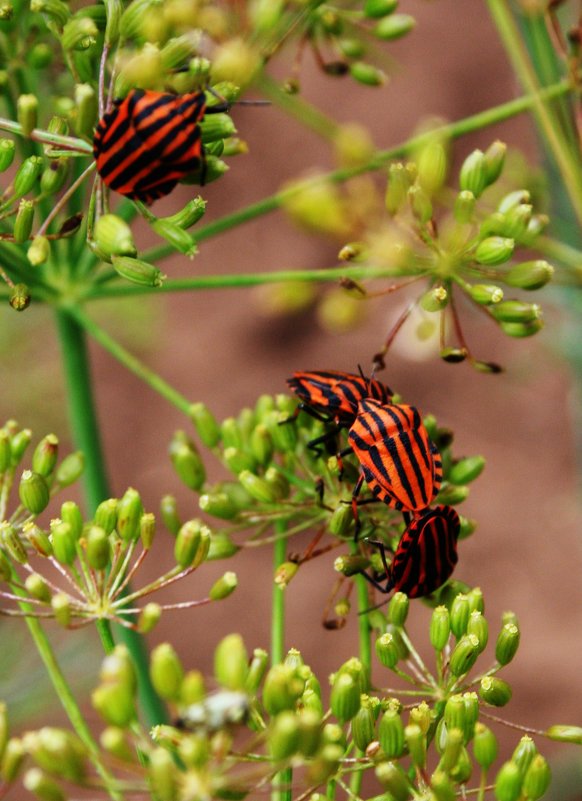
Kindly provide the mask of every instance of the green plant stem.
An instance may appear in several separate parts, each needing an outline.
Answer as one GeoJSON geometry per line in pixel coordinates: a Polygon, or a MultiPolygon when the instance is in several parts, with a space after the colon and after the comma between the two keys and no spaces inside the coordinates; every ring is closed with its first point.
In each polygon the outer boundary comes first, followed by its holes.
{"type": "MultiPolygon", "coordinates": [[[[71,308],[56,308],[56,321],[60,341],[65,374],[72,431],[76,446],[84,453],[85,461],[84,483],[88,509],[93,513],[99,503],[110,496],[93,396],[85,332],[75,316],[75,309],[71,308]]],[[[147,721],[152,725],[167,721],[166,709],[154,689],[149,676],[147,651],[142,637],[134,631],[116,626],[120,637],[129,649],[137,671],[140,703],[147,721]]],[[[102,621],[99,630],[106,652],[111,648],[113,638],[107,621],[102,621]]]]}
{"type": "Polygon", "coordinates": [[[282,90],[278,82],[263,73],[257,81],[257,86],[263,95],[285,111],[288,115],[296,118],[304,126],[310,129],[326,140],[333,141],[341,127],[336,121],[324,114],[318,109],[299,96],[290,94],[282,90]]]}
{"type": "MultiPolygon", "coordinates": [[[[29,138],[34,141],[57,146],[70,151],[68,155],[73,155],[77,153],[81,155],[92,155],[93,151],[92,145],[84,140],[73,137],[55,134],[39,129],[33,129],[29,138]]],[[[11,120],[0,118],[0,129],[17,135],[24,136],[21,125],[11,120]]]]}
{"type": "MultiPolygon", "coordinates": [[[[282,664],[285,654],[285,591],[273,582],[272,603],[271,644],[271,665],[282,664]]],[[[292,768],[288,767],[275,775],[273,783],[272,801],[291,801],[292,768]]],[[[274,572],[286,560],[287,538],[281,536],[276,538],[273,549],[273,562],[274,572]]],[[[282,535],[286,529],[286,521],[276,521],[274,525],[276,535],[282,535]]]]}
{"type": "MultiPolygon", "coordinates": [[[[357,575],[355,580],[357,595],[358,628],[359,636],[359,657],[366,673],[366,685],[369,689],[371,682],[371,630],[366,612],[369,608],[370,603],[367,582],[363,576],[357,575]]],[[[359,795],[361,788],[363,776],[363,771],[355,771],[350,778],[350,790],[355,796],[359,795]]],[[[358,554],[357,542],[351,542],[350,552],[353,554],[358,554]]],[[[357,756],[363,756],[364,752],[358,749],[357,756]]]]}
{"type": "Polygon", "coordinates": [[[520,38],[519,31],[506,0],[487,0],[490,12],[495,23],[512,65],[522,85],[534,99],[532,108],[547,147],[554,157],[578,220],[582,224],[582,182],[580,178],[580,160],[575,158],[561,127],[548,103],[549,98],[543,96],[543,89],[539,91],[539,84],[525,48],[520,38]]]}
{"type": "MultiPolygon", "coordinates": [[[[194,235],[198,243],[279,208],[290,198],[299,192],[316,185],[324,180],[340,183],[362,174],[380,169],[394,158],[401,158],[431,141],[435,136],[457,138],[469,133],[496,124],[540,105],[544,108],[543,102],[566,95],[573,90],[569,83],[565,80],[531,94],[526,95],[458,121],[412,137],[405,142],[388,150],[380,151],[369,161],[356,167],[340,169],[296,183],[290,187],[240,210],[201,227],[194,235]]],[[[175,253],[171,245],[162,245],[145,252],[141,257],[148,261],[156,261],[175,253]]]]}
{"type": "Polygon", "coordinates": [[[188,414],[192,403],[154,372],[148,368],[138,359],[130,353],[79,308],[70,308],[69,313],[76,323],[89,334],[106,350],[117,360],[183,413],[188,414]]]}

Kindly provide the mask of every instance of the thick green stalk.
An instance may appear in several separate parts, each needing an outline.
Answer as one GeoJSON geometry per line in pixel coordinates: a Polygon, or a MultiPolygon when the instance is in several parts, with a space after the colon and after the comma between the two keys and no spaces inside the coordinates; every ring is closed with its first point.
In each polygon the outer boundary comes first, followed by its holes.
{"type": "MultiPolygon", "coordinates": [[[[271,663],[274,665],[282,663],[285,655],[285,590],[273,583],[272,602],[271,647],[271,663]]],[[[291,801],[292,768],[286,768],[274,777],[273,782],[274,789],[272,793],[272,801],[291,801]]],[[[275,538],[273,553],[273,562],[274,572],[286,560],[287,538],[279,536],[275,538]]],[[[275,526],[275,534],[280,535],[286,530],[286,521],[276,521],[275,526]]]]}
{"type": "MultiPolygon", "coordinates": [[[[371,628],[369,624],[368,615],[364,613],[369,609],[370,603],[368,589],[368,584],[363,576],[357,575],[355,580],[357,595],[358,628],[359,636],[359,658],[366,672],[367,682],[369,688],[371,681],[371,628]]],[[[363,771],[355,771],[352,775],[350,781],[350,790],[355,796],[359,795],[361,788],[363,776],[363,771]]],[[[353,542],[350,549],[351,554],[357,554],[358,550],[357,543],[353,542]]],[[[363,752],[358,750],[357,755],[362,756],[363,752]]]]}
{"type": "MultiPolygon", "coordinates": [[[[72,309],[59,308],[55,311],[65,374],[72,432],[75,445],[84,452],[85,461],[84,484],[88,508],[91,514],[99,503],[110,496],[94,402],[85,333],[77,321],[72,309]]],[[[148,722],[152,725],[163,722],[167,719],[165,708],[153,688],[149,675],[147,653],[143,639],[139,634],[121,627],[116,627],[132,655],[137,672],[141,707],[148,722]]],[[[100,632],[107,651],[112,641],[107,622],[103,621],[100,632]]]]}

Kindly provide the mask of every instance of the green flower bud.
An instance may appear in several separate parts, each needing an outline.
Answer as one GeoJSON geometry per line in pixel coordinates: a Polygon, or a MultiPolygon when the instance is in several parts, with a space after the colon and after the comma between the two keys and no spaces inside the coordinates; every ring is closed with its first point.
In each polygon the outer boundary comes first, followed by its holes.
{"type": "Polygon", "coordinates": [[[380,720],[378,732],[378,738],[385,756],[390,759],[400,757],[404,751],[404,745],[405,741],[404,732],[404,726],[401,718],[400,713],[397,709],[390,708],[385,711],[380,720]]]}
{"type": "Polygon", "coordinates": [[[290,425],[284,425],[287,421],[289,415],[286,412],[274,411],[265,415],[263,421],[267,427],[271,436],[275,450],[282,453],[290,453],[295,450],[297,443],[297,434],[294,426],[290,425]]]}
{"type": "Polygon", "coordinates": [[[462,730],[457,728],[447,729],[445,725],[443,729],[445,733],[444,744],[438,768],[450,774],[457,764],[463,748],[464,738],[464,734],[462,730]]]}
{"type": "Polygon", "coordinates": [[[101,733],[99,739],[100,744],[105,751],[124,762],[135,762],[135,750],[132,746],[124,730],[118,727],[112,726],[107,726],[101,733]]]}
{"type": "Polygon", "coordinates": [[[227,689],[235,691],[243,691],[248,677],[248,654],[242,638],[239,634],[231,634],[222,639],[216,648],[214,656],[214,674],[219,684],[227,689]]]}
{"type": "Polygon", "coordinates": [[[385,41],[392,41],[403,37],[413,30],[416,24],[414,17],[406,14],[393,14],[380,20],[373,29],[373,34],[378,38],[385,41]]]}
{"type": "Polygon", "coordinates": [[[482,699],[490,705],[499,707],[503,706],[509,702],[512,696],[512,692],[510,686],[504,681],[498,678],[492,677],[484,677],[481,682],[479,694],[482,699]]]}
{"type": "Polygon", "coordinates": [[[475,759],[481,768],[486,771],[493,763],[497,759],[498,747],[497,739],[494,734],[488,727],[481,723],[475,723],[473,746],[473,751],[475,759]]]}
{"type": "Polygon", "coordinates": [[[508,760],[500,769],[496,777],[494,790],[496,798],[500,801],[517,801],[521,794],[522,778],[519,767],[514,763],[508,760]]]}
{"type": "Polygon", "coordinates": [[[401,209],[406,199],[410,185],[409,176],[403,164],[399,163],[395,163],[390,165],[388,172],[388,181],[385,199],[385,204],[389,214],[394,215],[401,209]]]}
{"type": "Polygon", "coordinates": [[[395,626],[392,623],[386,622],[384,634],[390,634],[397,649],[400,659],[407,659],[410,655],[410,651],[403,638],[399,628],[395,626]]]}
{"type": "Polygon", "coordinates": [[[336,536],[345,537],[354,531],[355,523],[353,514],[350,504],[340,503],[336,508],[330,517],[328,525],[330,533],[336,536]]]}
{"type": "Polygon", "coordinates": [[[83,528],[84,523],[81,511],[77,504],[71,501],[66,501],[61,506],[61,521],[70,525],[72,532],[76,540],[80,538],[83,528]]]}
{"type": "Polygon", "coordinates": [[[392,597],[388,605],[388,611],[387,613],[389,621],[394,625],[400,627],[404,626],[407,618],[409,607],[409,598],[403,592],[397,592],[392,597]]]}
{"type": "Polygon", "coordinates": [[[154,687],[160,696],[166,700],[173,701],[177,701],[180,697],[180,689],[184,674],[183,668],[178,656],[171,645],[168,643],[162,643],[155,648],[152,652],[150,662],[150,676],[154,687]]]}
{"type": "Polygon", "coordinates": [[[103,529],[107,535],[111,534],[115,528],[117,523],[117,508],[118,502],[116,498],[111,498],[104,501],[99,504],[95,512],[94,520],[95,524],[103,529]]]}
{"type": "Polygon", "coordinates": [[[34,204],[30,201],[22,199],[19,204],[18,211],[15,219],[13,233],[15,244],[21,244],[29,239],[32,230],[34,215],[34,204]]]}
{"type": "Polygon", "coordinates": [[[268,737],[269,748],[271,756],[275,761],[283,760],[288,758],[298,751],[300,734],[299,729],[299,723],[294,713],[290,711],[283,711],[276,716],[273,722],[268,737]]]}
{"type": "Polygon", "coordinates": [[[94,234],[94,241],[99,251],[99,255],[108,261],[111,261],[113,256],[123,256],[132,257],[136,255],[137,251],[131,229],[127,223],[120,217],[114,214],[105,214],[99,217],[95,225],[94,234]]]}
{"type": "Polygon", "coordinates": [[[71,526],[67,523],[59,522],[51,526],[51,539],[54,555],[60,563],[69,566],[73,564],[77,555],[77,541],[71,526]]]}
{"type": "Polygon", "coordinates": [[[446,151],[443,145],[440,141],[432,141],[423,148],[420,153],[417,160],[418,164],[418,183],[426,194],[430,197],[440,190],[445,182],[447,170],[447,158],[446,151]]]}
{"type": "Polygon", "coordinates": [[[426,702],[421,702],[418,706],[411,709],[410,711],[409,720],[410,724],[417,725],[426,736],[433,722],[430,708],[426,702]]]}
{"type": "Polygon", "coordinates": [[[50,255],[50,244],[48,239],[44,236],[35,236],[27,252],[27,259],[32,266],[38,266],[46,262],[50,255]]]}
{"type": "Polygon", "coordinates": [[[466,632],[470,613],[468,596],[461,593],[455,597],[451,606],[450,617],[451,630],[457,639],[463,636],[466,632]]]}
{"type": "Polygon", "coordinates": [[[487,621],[480,611],[474,611],[470,613],[467,629],[467,634],[473,634],[478,637],[481,651],[485,650],[488,642],[488,625],[487,621]]]}
{"type": "Polygon", "coordinates": [[[511,662],[515,655],[519,646],[520,636],[520,632],[518,626],[514,623],[506,623],[501,630],[496,643],[496,649],[495,653],[497,662],[501,665],[504,666],[511,662]]]}
{"type": "Polygon", "coordinates": [[[518,241],[522,241],[527,231],[529,223],[532,217],[533,207],[528,204],[521,204],[509,210],[505,215],[503,230],[503,234],[518,241]]]}
{"type": "Polygon", "coordinates": [[[545,326],[542,319],[536,319],[528,322],[500,322],[500,327],[503,332],[509,336],[517,338],[523,338],[535,335],[537,333],[545,326]]]}
{"type": "Polygon", "coordinates": [[[134,488],[129,488],[118,502],[117,507],[117,515],[116,530],[121,539],[128,543],[138,539],[140,532],[140,520],[144,511],[139,493],[134,488]]]}
{"type": "Polygon", "coordinates": [[[198,250],[196,243],[190,234],[183,228],[165,219],[158,219],[151,223],[152,229],[161,237],[167,241],[175,250],[186,255],[191,258],[195,256],[198,250]]]}
{"type": "Polygon", "coordinates": [[[275,665],[268,672],[265,678],[263,690],[263,703],[268,713],[273,715],[286,709],[294,709],[296,702],[303,692],[304,682],[297,674],[295,670],[285,665],[275,665]]]}
{"type": "Polygon", "coordinates": [[[404,734],[408,749],[412,762],[417,768],[424,769],[426,766],[426,746],[427,748],[426,738],[419,726],[413,724],[405,727],[404,734]]]}
{"type": "Polygon", "coordinates": [[[200,124],[202,139],[204,145],[236,135],[237,130],[231,117],[225,113],[216,113],[205,117],[200,124]]]}
{"type": "Polygon", "coordinates": [[[236,588],[238,584],[237,574],[231,571],[227,571],[220,579],[218,579],[212,587],[209,593],[209,598],[213,601],[222,600],[229,596],[236,588]]]}
{"type": "Polygon", "coordinates": [[[200,543],[200,532],[202,524],[199,520],[190,520],[181,526],[176,538],[174,552],[174,556],[177,564],[184,569],[191,567],[198,550],[200,543]]]}
{"type": "Polygon", "coordinates": [[[469,191],[478,199],[488,184],[488,175],[487,162],[485,156],[481,150],[474,150],[464,161],[459,174],[459,180],[460,190],[469,191]]]}
{"type": "Polygon", "coordinates": [[[264,477],[268,484],[275,494],[277,500],[282,500],[288,497],[290,490],[290,484],[286,477],[275,467],[272,466],[266,470],[264,477]]]}
{"type": "Polygon", "coordinates": [[[37,156],[30,156],[23,161],[18,169],[13,182],[14,199],[17,199],[25,195],[32,190],[40,176],[43,165],[43,161],[41,157],[37,156]]]}
{"type": "Polygon", "coordinates": [[[256,468],[256,464],[253,456],[249,453],[232,447],[228,447],[224,451],[223,455],[224,461],[227,467],[232,473],[237,474],[241,473],[244,471],[249,472],[256,468]]]}
{"type": "Polygon", "coordinates": [[[480,651],[478,638],[474,635],[464,635],[458,642],[451,655],[450,664],[450,670],[453,676],[459,677],[465,674],[472,668],[476,661],[480,651]]]}
{"type": "Polygon", "coordinates": [[[379,763],[375,769],[375,774],[378,780],[385,790],[387,790],[396,801],[407,801],[411,796],[411,787],[408,778],[402,769],[397,763],[388,761],[379,763]]]}
{"type": "Polygon", "coordinates": [[[51,600],[51,605],[56,621],[62,626],[66,628],[69,626],[71,617],[71,609],[69,597],[64,593],[56,593],[51,600]]]}
{"type": "Polygon", "coordinates": [[[264,424],[260,423],[255,428],[251,434],[250,442],[250,446],[252,454],[259,464],[265,466],[270,463],[273,453],[273,445],[271,437],[267,428],[264,424]]]}
{"type": "Polygon", "coordinates": [[[253,498],[262,503],[273,503],[277,500],[276,496],[268,482],[252,473],[248,470],[243,470],[238,477],[241,484],[253,498]]]}
{"type": "Polygon", "coordinates": [[[177,511],[177,503],[175,497],[170,495],[166,495],[162,497],[160,504],[160,513],[165,526],[174,536],[176,536],[182,524],[177,511]]]}
{"type": "Polygon", "coordinates": [[[557,724],[550,727],[545,731],[545,736],[553,740],[563,742],[568,742],[578,744],[582,744],[582,727],[567,725],[561,725],[557,724]]]}
{"type": "Polygon", "coordinates": [[[426,193],[417,185],[412,185],[408,191],[408,198],[414,217],[422,224],[426,224],[431,220],[433,212],[432,202],[426,193]]]}
{"type": "Polygon", "coordinates": [[[476,248],[474,256],[476,261],[480,264],[489,266],[493,266],[501,264],[505,262],[512,256],[515,246],[515,240],[507,237],[495,236],[490,236],[480,242],[476,248]]]}
{"type": "Polygon", "coordinates": [[[155,798],[161,801],[175,801],[178,796],[178,788],[177,784],[178,776],[174,760],[170,752],[161,747],[157,747],[150,753],[148,767],[149,781],[155,798]]]}
{"type": "Polygon", "coordinates": [[[180,694],[180,701],[182,705],[192,705],[198,703],[203,700],[206,694],[206,689],[203,674],[196,670],[190,670],[185,675],[181,685],[180,694]]]}
{"type": "MultiPolygon", "coordinates": [[[[28,429],[21,429],[23,430],[11,432],[11,465],[16,466],[19,464],[24,454],[32,439],[32,432],[28,429]]],[[[6,428],[8,428],[9,424],[14,421],[10,421],[6,424],[6,428]]]]}
{"type": "Polygon", "coordinates": [[[144,550],[149,550],[152,546],[156,528],[156,521],[153,513],[145,513],[140,519],[140,539],[144,550]]]}
{"type": "Polygon", "coordinates": [[[522,777],[524,777],[534,757],[537,753],[537,749],[533,740],[528,735],[524,735],[515,749],[511,758],[512,762],[518,765],[520,769],[522,777]]]}
{"type": "Polygon", "coordinates": [[[37,525],[35,523],[29,522],[23,526],[23,532],[27,539],[38,554],[44,557],[52,556],[53,552],[52,545],[46,533],[37,525]]]}
{"type": "Polygon", "coordinates": [[[15,141],[4,138],[0,138],[0,172],[3,172],[9,168],[13,161],[15,153],[15,141]]]}
{"type": "Polygon", "coordinates": [[[0,775],[6,784],[12,783],[17,777],[26,754],[22,740],[18,738],[11,738],[7,744],[0,765],[0,775]]]}
{"type": "Polygon", "coordinates": [[[466,738],[468,742],[474,736],[474,728],[479,716],[479,701],[477,693],[473,692],[465,692],[463,695],[463,699],[465,706],[466,716],[465,731],[467,736],[466,738]]]}
{"type": "Polygon", "coordinates": [[[475,587],[468,592],[467,595],[469,602],[471,612],[478,611],[484,614],[485,607],[484,602],[483,593],[480,587],[475,587]]]}
{"type": "Polygon", "coordinates": [[[321,715],[314,710],[310,709],[304,709],[296,716],[292,713],[298,723],[299,731],[299,736],[298,749],[301,754],[307,757],[312,757],[317,751],[319,747],[321,736],[321,715]]]}
{"type": "Polygon", "coordinates": [[[389,633],[386,633],[377,639],[375,647],[378,658],[382,665],[388,668],[393,668],[399,660],[400,656],[399,650],[396,643],[393,635],[389,633]]]}
{"type": "Polygon", "coordinates": [[[64,26],[67,21],[71,17],[71,13],[67,5],[60,0],[31,0],[30,8],[33,13],[41,13],[47,16],[60,27],[64,26]]]}
{"type": "Polygon", "coordinates": [[[454,209],[454,219],[460,224],[466,224],[471,222],[474,213],[476,202],[475,195],[470,191],[464,190],[459,192],[455,200],[454,209]]]}
{"type": "Polygon", "coordinates": [[[81,476],[85,467],[85,458],[80,450],[66,456],[57,468],[56,479],[56,483],[61,487],[67,487],[76,482],[81,476]]]}
{"type": "Polygon", "coordinates": [[[175,436],[170,445],[170,457],[175,470],[182,482],[189,488],[195,491],[200,491],[206,480],[206,473],[204,464],[199,454],[194,445],[191,441],[178,441],[175,436]]]}
{"type": "Polygon", "coordinates": [[[359,684],[347,673],[340,672],[336,676],[331,693],[330,704],[332,712],[341,723],[351,720],[360,708],[360,691],[359,684]]]}
{"type": "Polygon", "coordinates": [[[85,534],[86,548],[86,555],[89,565],[96,570],[105,570],[109,564],[110,556],[110,547],[109,538],[105,530],[99,526],[93,524],[85,534]]]}
{"type": "Polygon", "coordinates": [[[286,561],[279,565],[275,571],[274,578],[274,583],[282,589],[285,589],[296,574],[299,568],[298,563],[286,561]]]}
{"type": "Polygon", "coordinates": [[[465,485],[475,480],[482,472],[486,464],[485,459],[481,456],[475,456],[462,459],[456,462],[450,469],[447,479],[450,483],[457,485],[465,485]]]}
{"type": "Polygon", "coordinates": [[[437,503],[445,505],[457,505],[463,502],[468,497],[470,490],[468,486],[458,486],[447,483],[438,495],[436,501],[437,503]]]}
{"type": "Polygon", "coordinates": [[[485,152],[484,157],[487,178],[486,179],[487,186],[497,181],[504,167],[507,145],[499,140],[495,140],[485,152]]]}
{"type": "Polygon", "coordinates": [[[456,801],[457,797],[454,786],[446,773],[441,770],[437,770],[432,774],[430,786],[435,799],[435,801],[456,801]]]}
{"type": "Polygon", "coordinates": [[[529,204],[531,201],[531,196],[528,190],[516,190],[509,193],[502,199],[498,205],[498,211],[503,214],[505,214],[520,204],[529,204]]]}
{"type": "Polygon", "coordinates": [[[391,14],[395,11],[398,5],[398,0],[365,0],[364,5],[364,15],[369,18],[375,19],[382,18],[391,14]]]}
{"type": "Polygon", "coordinates": [[[496,319],[505,322],[517,322],[528,323],[538,319],[541,312],[540,307],[536,304],[532,304],[516,300],[508,300],[500,303],[491,311],[496,319]]]}
{"type": "Polygon", "coordinates": [[[256,648],[253,652],[253,656],[250,664],[245,682],[245,691],[251,695],[256,694],[266,672],[268,665],[268,654],[264,649],[256,648]]]}
{"type": "MultiPolygon", "coordinates": [[[[202,218],[205,212],[207,201],[198,196],[187,203],[184,207],[174,214],[160,219],[178,226],[186,230],[191,227],[202,218]]],[[[190,414],[195,424],[197,423],[192,410],[196,407],[201,407],[205,409],[204,404],[198,403],[191,406],[190,414]]],[[[201,437],[206,445],[213,447],[216,442],[211,445],[201,437]]]]}
{"type": "Polygon", "coordinates": [[[208,557],[209,561],[221,559],[229,558],[238,552],[239,548],[232,540],[229,534],[225,531],[212,532],[212,535],[208,557]]]}
{"type": "Polygon", "coordinates": [[[25,579],[25,587],[30,596],[44,603],[50,603],[51,597],[51,592],[48,586],[42,577],[36,573],[32,573],[25,579]]]}
{"type": "Polygon", "coordinates": [[[541,260],[535,260],[522,263],[511,267],[503,279],[505,283],[510,286],[527,290],[535,290],[541,288],[550,281],[554,274],[554,268],[547,261],[541,260]]]}
{"type": "Polygon", "coordinates": [[[529,801],[536,801],[544,795],[550,785],[551,779],[551,772],[548,764],[544,757],[540,754],[536,754],[533,758],[525,774],[522,787],[522,791],[529,801]]]}
{"type": "Polygon", "coordinates": [[[357,748],[364,752],[368,746],[375,738],[375,717],[373,712],[369,703],[365,703],[363,698],[363,702],[360,708],[352,720],[352,734],[354,742],[357,748]]]}
{"type": "Polygon", "coordinates": [[[464,742],[468,741],[467,730],[467,711],[464,699],[461,694],[455,694],[447,699],[444,710],[444,720],[447,730],[460,729],[464,734],[464,742]]]}
{"type": "Polygon", "coordinates": [[[345,555],[338,557],[334,560],[334,570],[347,577],[357,575],[370,566],[370,560],[366,557],[354,554],[355,555],[345,555]]]}
{"type": "Polygon", "coordinates": [[[140,612],[137,623],[139,633],[144,634],[148,633],[153,630],[161,618],[162,610],[161,606],[154,602],[149,602],[140,612]]]}
{"type": "Polygon", "coordinates": [[[45,509],[49,502],[50,498],[50,494],[48,485],[43,475],[30,470],[25,470],[22,475],[19,485],[19,495],[22,505],[30,512],[35,515],[39,514],[45,509]]]}
{"type": "Polygon", "coordinates": [[[444,286],[436,286],[422,295],[420,299],[420,304],[423,309],[428,312],[438,312],[445,308],[448,304],[449,298],[449,294],[444,286]]]}
{"type": "Polygon", "coordinates": [[[159,269],[145,261],[125,256],[112,256],[113,267],[120,276],[134,283],[144,286],[155,287],[160,287],[163,283],[165,277],[159,269]]]}
{"type": "Polygon", "coordinates": [[[549,219],[548,215],[539,214],[533,215],[528,225],[526,233],[522,238],[524,244],[530,245],[534,244],[537,238],[549,224],[549,219]]]}
{"type": "Polygon", "coordinates": [[[11,465],[11,446],[9,433],[4,429],[0,429],[0,474],[5,472],[11,465]]]}
{"type": "MultiPolygon", "coordinates": [[[[76,135],[87,138],[92,138],[93,131],[97,118],[98,109],[97,96],[96,92],[90,84],[85,83],[76,85],[74,94],[77,113],[75,123],[76,135]]],[[[114,255],[134,255],[124,253],[114,255]]]]}
{"type": "Polygon", "coordinates": [[[13,560],[21,564],[26,564],[29,560],[23,544],[15,528],[7,522],[0,522],[0,542],[3,547],[8,553],[13,560]]]}
{"type": "Polygon", "coordinates": [[[386,76],[382,71],[370,64],[362,61],[356,61],[349,66],[350,74],[356,81],[364,85],[371,86],[380,86],[384,84],[386,80],[386,76]]]}
{"type": "Polygon", "coordinates": [[[461,747],[457,762],[450,772],[451,777],[459,784],[466,784],[470,779],[472,772],[472,764],[467,750],[465,747],[461,747]]]}
{"type": "Polygon", "coordinates": [[[135,693],[137,686],[137,679],[135,669],[127,647],[123,645],[118,645],[103,659],[99,675],[102,683],[106,684],[111,683],[121,684],[131,693],[135,693]]]}
{"type": "Polygon", "coordinates": [[[34,452],[32,459],[32,466],[34,472],[46,478],[50,476],[54,470],[58,459],[58,438],[53,434],[49,434],[42,439],[38,444],[34,452]]]}
{"type": "Polygon", "coordinates": [[[88,17],[83,17],[75,16],[64,25],[61,40],[64,51],[81,51],[86,50],[95,45],[99,31],[94,21],[88,17]]]}
{"type": "Polygon", "coordinates": [[[23,135],[28,137],[37,126],[38,116],[38,100],[36,96],[31,94],[24,94],[19,96],[17,103],[17,122],[21,125],[23,135]]]}
{"type": "Polygon", "coordinates": [[[503,298],[503,290],[499,287],[494,285],[476,284],[471,287],[470,295],[473,300],[478,303],[486,306],[499,303],[503,298]]]}

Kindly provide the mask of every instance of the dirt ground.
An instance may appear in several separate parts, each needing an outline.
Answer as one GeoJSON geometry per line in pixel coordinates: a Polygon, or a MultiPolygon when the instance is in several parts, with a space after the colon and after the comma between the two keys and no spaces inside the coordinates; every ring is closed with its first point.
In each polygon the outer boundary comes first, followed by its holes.
{"type": "MultiPolygon", "coordinates": [[[[582,724],[582,559],[575,423],[579,413],[579,393],[552,337],[563,321],[563,312],[547,302],[547,329],[531,340],[509,341],[485,321],[471,315],[465,331],[480,357],[504,363],[507,372],[498,376],[480,375],[464,365],[450,366],[435,360],[421,361],[401,347],[394,349],[382,378],[405,397],[455,430],[456,455],[483,453],[488,465],[461,511],[479,522],[477,533],[461,545],[457,577],[483,588],[493,633],[504,609],[517,612],[523,637],[518,656],[504,675],[513,684],[513,701],[499,716],[539,729],[556,722],[582,724]]],[[[252,291],[228,290],[170,296],[151,306],[151,341],[138,352],[145,361],[189,398],[206,402],[219,418],[235,414],[261,394],[285,391],[285,378],[297,369],[352,369],[359,363],[368,364],[403,302],[398,298],[373,301],[366,324],[347,335],[323,334],[310,312],[276,322],[263,316],[252,291]]],[[[482,1],[403,1],[401,6],[418,18],[417,32],[389,48],[395,61],[391,82],[381,90],[352,87],[349,81],[323,77],[306,58],[303,95],[340,120],[368,125],[379,148],[405,141],[422,117],[459,119],[512,98],[519,92],[482,1]]],[[[195,499],[179,486],[167,459],[167,446],[173,431],[186,425],[179,414],[96,347],[92,349],[96,389],[113,493],[121,494],[129,484],[141,490],[147,508],[156,509],[162,493],[177,494],[184,517],[197,515],[195,499]]],[[[230,600],[201,611],[165,617],[150,639],[153,644],[172,636],[185,663],[211,673],[213,648],[221,635],[240,630],[249,648],[268,647],[272,554],[267,550],[245,550],[231,563],[214,563],[174,590],[174,599],[200,596],[225,569],[236,569],[240,586],[230,600]]],[[[326,144],[273,109],[238,109],[234,114],[241,136],[249,142],[250,154],[233,162],[230,174],[203,192],[209,198],[207,221],[270,194],[300,171],[333,166],[326,144]]],[[[204,242],[194,263],[179,258],[166,270],[173,276],[334,266],[337,243],[304,235],[278,213],[240,227],[225,236],[204,242]]],[[[354,653],[358,641],[354,620],[341,632],[324,631],[319,621],[334,578],[330,557],[306,565],[288,590],[289,647],[296,646],[322,678],[354,653]]],[[[529,118],[520,117],[455,144],[456,164],[475,146],[486,147],[497,136],[536,161],[535,137],[529,118]]],[[[426,639],[429,612],[416,601],[411,614],[412,635],[426,639]]],[[[538,741],[544,752],[581,759],[577,751],[538,741]]],[[[575,779],[566,781],[561,800],[582,798],[575,779]]],[[[210,476],[219,479],[222,470],[208,458],[210,476]]],[[[519,735],[501,733],[510,748],[519,735]]],[[[172,561],[159,545],[159,560],[172,561]]],[[[152,577],[159,564],[144,566],[152,577]]],[[[174,196],[167,208],[179,206],[174,196]]],[[[24,407],[19,420],[27,424],[24,407]]]]}

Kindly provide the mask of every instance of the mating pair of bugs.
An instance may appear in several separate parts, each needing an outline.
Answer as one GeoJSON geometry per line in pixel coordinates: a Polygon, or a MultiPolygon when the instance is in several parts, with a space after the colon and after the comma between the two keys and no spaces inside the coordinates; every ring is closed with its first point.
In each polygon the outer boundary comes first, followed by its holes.
{"type": "Polygon", "coordinates": [[[295,373],[287,382],[300,401],[298,411],[303,410],[332,427],[325,434],[312,442],[312,447],[337,439],[340,429],[349,429],[348,440],[360,463],[361,473],[352,493],[352,506],[357,521],[358,495],[365,480],[375,499],[403,512],[408,525],[401,538],[391,563],[387,562],[384,546],[379,544],[385,575],[379,579],[366,573],[365,577],[381,592],[401,591],[412,598],[428,595],[442,585],[451,575],[457,560],[457,543],[461,521],[451,506],[428,507],[439,492],[442,482],[442,461],[438,450],[430,438],[417,409],[411,405],[393,403],[391,390],[374,378],[336,371],[308,371],[295,373]]]}

